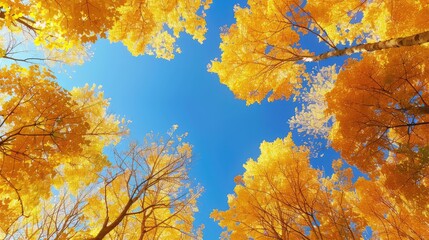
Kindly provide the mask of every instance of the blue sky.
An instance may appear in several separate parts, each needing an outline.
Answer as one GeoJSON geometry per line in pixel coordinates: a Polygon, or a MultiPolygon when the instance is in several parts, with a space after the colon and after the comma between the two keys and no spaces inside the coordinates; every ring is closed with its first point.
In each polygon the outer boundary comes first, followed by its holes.
{"type": "MultiPolygon", "coordinates": [[[[174,60],[168,61],[149,56],[133,57],[122,44],[111,44],[105,40],[98,41],[93,47],[94,57],[82,66],[66,67],[67,73],[58,74],[60,83],[67,88],[74,86],[82,86],[86,83],[102,84],[106,97],[111,98],[110,112],[122,116],[131,121],[130,128],[130,139],[141,140],[150,131],[161,134],[167,132],[173,124],[179,124],[179,132],[189,132],[187,141],[193,145],[193,160],[190,176],[203,186],[205,190],[198,202],[199,211],[196,215],[196,224],[205,224],[204,239],[218,239],[222,229],[208,216],[213,209],[225,210],[227,206],[227,194],[233,193],[234,184],[233,179],[236,175],[242,174],[244,170],[242,166],[248,158],[257,158],[259,154],[259,145],[264,140],[269,141],[286,136],[289,131],[288,119],[294,114],[295,103],[283,101],[246,106],[245,102],[235,98],[228,88],[220,83],[217,75],[207,72],[207,64],[213,59],[220,56],[220,27],[234,23],[233,6],[238,3],[244,7],[245,1],[216,0],[207,12],[207,21],[208,31],[205,42],[201,45],[183,33],[177,44],[182,48],[182,53],[177,55],[174,60]]],[[[294,133],[294,139],[298,144],[302,139],[294,133]]]]}

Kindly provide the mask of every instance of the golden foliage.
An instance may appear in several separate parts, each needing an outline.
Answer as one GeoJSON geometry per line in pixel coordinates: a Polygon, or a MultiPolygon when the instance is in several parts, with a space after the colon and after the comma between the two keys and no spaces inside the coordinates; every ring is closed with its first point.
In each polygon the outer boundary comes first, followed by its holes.
{"type": "MultiPolygon", "coordinates": [[[[382,0],[369,1],[353,0],[349,1],[335,0],[324,1],[278,0],[263,1],[259,0],[248,0],[248,6],[244,7],[236,6],[235,11],[236,23],[232,25],[221,34],[222,42],[220,46],[222,53],[221,60],[215,59],[208,70],[217,74],[222,84],[227,85],[237,98],[246,100],[246,104],[259,103],[268,95],[268,101],[283,99],[288,99],[293,95],[298,95],[304,78],[307,78],[305,61],[316,61],[335,56],[348,55],[358,52],[372,51],[376,49],[393,47],[393,44],[378,44],[377,41],[395,39],[395,44],[400,41],[400,37],[423,33],[429,30],[427,25],[429,6],[427,1],[417,1],[411,0],[389,3],[382,0]],[[362,43],[374,43],[366,46],[358,45],[362,43]],[[326,55],[320,54],[325,51],[326,55]]],[[[413,44],[418,44],[417,38],[412,40],[413,44]]]]}
{"type": "Polygon", "coordinates": [[[291,129],[296,129],[300,134],[301,132],[314,137],[321,137],[326,138],[330,130],[330,122],[332,119],[332,114],[327,114],[326,111],[328,107],[326,100],[326,95],[331,91],[334,86],[337,75],[336,65],[327,67],[323,67],[315,74],[310,75],[310,87],[304,88],[302,89],[300,95],[296,98],[298,102],[302,102],[301,109],[295,108],[295,114],[289,121],[289,125],[291,129]]]}
{"type": "MultiPolygon", "coordinates": [[[[335,127],[331,130],[330,139],[334,148],[339,151],[348,162],[374,177],[381,174],[386,175],[389,186],[395,189],[401,188],[405,191],[417,188],[423,189],[427,188],[428,161],[427,152],[429,137],[429,93],[428,89],[429,81],[428,61],[429,53],[429,48],[415,46],[409,48],[385,50],[377,54],[364,54],[361,61],[350,60],[338,75],[338,79],[333,90],[327,95],[329,110],[336,118],[335,127]]],[[[407,195],[416,197],[416,193],[407,195]]]]}
{"type": "MultiPolygon", "coordinates": [[[[290,27],[292,23],[288,22],[283,14],[279,10],[282,6],[277,6],[274,1],[254,1],[252,0],[247,2],[251,8],[243,8],[236,6],[235,11],[235,17],[237,22],[221,35],[222,42],[220,47],[222,51],[222,57],[221,61],[215,60],[210,67],[209,71],[217,73],[222,83],[227,85],[234,93],[237,98],[246,100],[247,104],[256,102],[260,103],[264,99],[266,95],[273,91],[268,100],[286,99],[297,92],[300,87],[301,80],[300,76],[304,74],[305,69],[305,65],[283,61],[293,57],[307,54],[307,52],[298,48],[288,47],[297,44],[300,38],[298,33],[290,27]],[[270,82],[265,80],[270,78],[270,82]]],[[[298,19],[296,24],[299,24],[300,17],[296,16],[298,19]]],[[[297,15],[295,11],[290,14],[297,15]]]]}
{"type": "Polygon", "coordinates": [[[228,239],[246,239],[250,238],[259,239],[345,239],[356,238],[362,233],[364,226],[357,214],[353,213],[351,203],[345,197],[351,186],[351,169],[340,170],[341,162],[337,162],[337,172],[330,178],[323,178],[321,171],[311,168],[307,148],[294,146],[290,135],[283,140],[278,139],[271,143],[265,142],[261,143],[261,154],[257,161],[251,159],[244,165],[245,171],[241,180],[234,189],[235,194],[228,196],[229,209],[225,211],[214,210],[210,216],[218,221],[220,226],[227,228],[226,235],[228,239]]]}
{"type": "MultiPolygon", "coordinates": [[[[174,58],[174,52],[178,50],[175,42],[181,32],[185,32],[201,43],[204,39],[204,35],[206,31],[205,15],[204,10],[208,9],[211,1],[197,0],[192,1],[182,0],[175,1],[171,0],[115,0],[111,1],[95,0],[41,0],[17,1],[1,0],[0,5],[0,29],[5,28],[10,32],[16,35],[24,32],[25,38],[34,38],[34,44],[48,50],[51,59],[64,61],[70,63],[83,61],[78,55],[86,51],[86,44],[95,42],[98,38],[107,38],[114,42],[122,41],[133,55],[153,54],[161,58],[170,59],[174,58]]],[[[4,56],[17,60],[9,49],[4,56]]],[[[9,48],[2,45],[2,49],[9,48]]]]}
{"type": "Polygon", "coordinates": [[[342,160],[334,160],[332,166],[334,173],[329,177],[322,177],[323,172],[310,166],[308,149],[295,146],[290,135],[283,140],[278,139],[271,143],[263,142],[260,148],[262,153],[256,161],[250,159],[244,166],[245,170],[244,174],[236,179],[235,193],[228,196],[229,209],[224,211],[214,210],[211,215],[214,220],[219,221],[219,225],[227,230],[222,234],[225,239],[354,239],[362,238],[388,239],[401,239],[424,238],[428,237],[427,228],[429,217],[427,193],[419,198],[410,199],[407,195],[413,192],[404,193],[401,189],[392,190],[387,187],[386,178],[382,176],[375,180],[368,180],[361,177],[353,183],[353,173],[351,168],[344,168],[342,160]]]}
{"type": "Polygon", "coordinates": [[[196,201],[201,193],[201,188],[192,186],[187,174],[191,156],[191,146],[174,138],[175,130],[168,134],[168,139],[156,141],[152,136],[147,137],[143,145],[132,143],[126,151],[114,150],[110,166],[105,167],[102,172],[97,175],[96,179],[86,184],[79,185],[78,191],[72,192],[67,184],[56,188],[57,193],[49,197],[42,198],[36,209],[26,216],[19,218],[6,228],[0,228],[0,236],[7,239],[48,239],[52,238],[69,239],[201,239],[201,232],[193,226],[194,219],[193,215],[197,210],[196,201]]]}
{"type": "MultiPolygon", "coordinates": [[[[132,145],[126,153],[115,152],[115,161],[111,163],[103,152],[106,146],[118,143],[122,135],[126,134],[125,120],[106,112],[110,102],[105,99],[100,87],[87,85],[67,91],[57,84],[51,71],[35,65],[25,68],[14,64],[0,70],[0,237],[7,239],[86,239],[90,238],[99,239],[106,237],[113,239],[192,239],[201,238],[201,230],[194,231],[192,214],[197,211],[196,200],[202,189],[191,187],[187,175],[191,155],[191,145],[184,143],[178,143],[173,140],[174,131],[170,133],[168,141],[155,142],[141,146],[132,145]]],[[[97,0],[0,0],[0,30],[6,34],[0,37],[0,58],[27,63],[43,60],[62,61],[68,63],[82,63],[87,57],[87,51],[90,44],[101,38],[123,43],[133,55],[151,54],[164,59],[172,59],[175,53],[181,52],[175,42],[184,31],[202,44],[206,30],[205,13],[212,0],[115,0],[111,1],[97,0]],[[20,54],[22,43],[34,43],[28,48],[46,51],[46,56],[20,54]]]]}
{"type": "Polygon", "coordinates": [[[0,206],[0,227],[4,229],[18,218],[38,211],[36,207],[41,199],[49,196],[52,183],[60,186],[66,183],[70,186],[70,190],[74,192],[80,185],[84,185],[96,179],[98,172],[109,163],[102,152],[104,147],[112,143],[116,143],[126,131],[121,125],[117,117],[106,113],[109,102],[103,98],[103,94],[92,87],[76,88],[70,93],[63,89],[54,81],[54,77],[50,71],[33,66],[27,69],[15,65],[0,70],[1,96],[0,123],[1,127],[0,140],[0,156],[1,160],[0,175],[1,179],[0,184],[1,197],[0,206]]]}
{"type": "Polygon", "coordinates": [[[429,222],[429,208],[427,204],[427,194],[424,201],[413,201],[407,200],[408,195],[396,190],[386,188],[385,180],[382,176],[379,180],[366,180],[362,178],[358,179],[356,183],[356,191],[360,199],[356,207],[356,212],[365,218],[372,230],[374,239],[411,239],[416,238],[425,239],[429,237],[427,226],[429,222]],[[425,204],[420,203],[425,202],[425,204]]]}
{"type": "Polygon", "coordinates": [[[279,140],[269,144],[263,143],[258,161],[251,160],[245,165],[246,173],[236,179],[235,195],[229,196],[229,209],[223,212],[215,211],[211,216],[227,229],[225,236],[232,239],[260,238],[291,239],[299,238],[310,239],[345,239],[363,237],[366,228],[370,229],[374,238],[407,239],[427,237],[426,227],[428,222],[429,119],[428,58],[429,26],[424,23],[428,21],[429,1],[409,0],[401,2],[376,0],[372,1],[359,0],[345,1],[334,0],[322,1],[274,0],[267,1],[249,0],[246,7],[236,7],[235,12],[236,23],[223,32],[221,45],[222,55],[220,60],[214,60],[209,70],[218,74],[221,82],[227,85],[237,98],[246,100],[247,104],[259,103],[268,95],[268,101],[293,98],[303,102],[302,108],[290,121],[291,126],[310,135],[327,137],[333,148],[338,151],[347,163],[358,168],[363,177],[353,183],[350,169],[343,169],[340,161],[333,161],[334,175],[324,178],[320,176],[321,172],[309,166],[307,149],[293,150],[291,140],[284,140],[282,147],[279,140]],[[309,75],[306,71],[307,63],[357,53],[361,54],[358,59],[348,59],[337,73],[334,65],[320,68],[320,73],[309,75]],[[342,213],[341,222],[329,216],[328,212],[342,213]],[[301,220],[301,214],[317,219],[312,223],[301,220]],[[297,184],[292,187],[293,182],[306,183],[305,187],[297,184]],[[314,204],[303,211],[302,207],[310,203],[314,204]],[[296,158],[302,160],[299,164],[294,162],[296,158]]]}

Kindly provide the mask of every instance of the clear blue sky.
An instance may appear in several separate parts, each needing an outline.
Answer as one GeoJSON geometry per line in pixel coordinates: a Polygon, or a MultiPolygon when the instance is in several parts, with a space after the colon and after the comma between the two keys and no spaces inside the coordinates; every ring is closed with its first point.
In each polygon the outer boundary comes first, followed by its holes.
{"type": "MultiPolygon", "coordinates": [[[[194,181],[199,183],[206,189],[198,202],[199,211],[196,215],[196,224],[205,224],[204,239],[218,239],[222,229],[208,216],[213,209],[225,210],[227,206],[227,194],[233,193],[234,184],[233,179],[236,175],[242,174],[244,170],[242,166],[248,158],[257,158],[259,154],[259,145],[264,140],[269,141],[286,136],[289,131],[288,120],[293,114],[295,106],[292,102],[281,101],[246,106],[245,102],[235,98],[228,88],[220,83],[217,75],[207,72],[207,64],[213,59],[220,56],[220,27],[234,23],[233,6],[238,3],[244,7],[246,1],[216,0],[207,12],[207,21],[208,31],[205,42],[201,45],[183,33],[178,43],[183,52],[170,61],[158,59],[151,56],[133,57],[122,44],[111,44],[107,41],[99,41],[93,47],[94,57],[82,66],[67,67],[68,74],[57,74],[62,85],[68,88],[72,86],[82,86],[86,83],[102,84],[106,97],[111,98],[110,112],[124,117],[132,121],[130,139],[141,140],[150,131],[161,134],[167,132],[173,124],[178,124],[180,132],[189,132],[187,140],[193,145],[193,161],[190,174],[194,181]],[[69,74],[73,80],[68,79],[69,74]]],[[[299,143],[299,136],[294,133],[294,140],[299,143]]]]}

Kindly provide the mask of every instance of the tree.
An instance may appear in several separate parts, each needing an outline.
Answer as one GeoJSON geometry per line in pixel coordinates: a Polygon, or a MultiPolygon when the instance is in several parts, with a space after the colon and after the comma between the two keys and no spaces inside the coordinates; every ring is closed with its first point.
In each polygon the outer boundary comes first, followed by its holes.
{"type": "Polygon", "coordinates": [[[407,199],[408,195],[397,189],[393,190],[389,188],[385,178],[382,177],[376,180],[367,180],[360,177],[355,184],[355,191],[360,200],[355,202],[355,212],[364,218],[373,232],[372,237],[375,239],[425,239],[429,237],[427,230],[427,226],[429,223],[429,216],[427,213],[427,195],[420,199],[407,199]]]}
{"type": "MultiPolygon", "coordinates": [[[[429,1],[404,1],[400,3],[379,0],[373,1],[321,1],[277,0],[267,1],[249,0],[247,7],[235,7],[236,23],[222,33],[222,59],[213,61],[209,70],[218,74],[221,82],[227,85],[237,98],[245,100],[247,104],[259,103],[268,96],[268,101],[293,98],[303,101],[302,111],[296,110],[297,115],[290,120],[291,126],[314,137],[326,137],[333,148],[338,151],[347,163],[357,167],[365,177],[354,182],[346,195],[355,215],[363,218],[355,221],[370,227],[375,237],[386,238],[420,238],[426,234],[423,229],[427,222],[428,202],[427,194],[428,180],[428,132],[429,100],[427,63],[429,35],[427,21],[429,1]],[[306,71],[312,62],[329,65],[321,68],[319,73],[310,74],[306,71]],[[344,57],[332,64],[333,57],[344,57]]],[[[222,226],[235,229],[221,219],[230,219],[226,214],[237,207],[231,205],[224,217],[216,216],[222,226]]],[[[273,169],[272,175],[282,174],[285,182],[298,177],[281,173],[283,169],[273,169]]],[[[234,217],[240,219],[244,214],[238,213],[234,217]]],[[[301,171],[306,172],[308,167],[303,165],[301,171]]],[[[329,206],[329,201],[320,204],[329,206]]]]}
{"type": "Polygon", "coordinates": [[[222,235],[227,239],[354,239],[362,238],[387,239],[424,239],[428,237],[427,228],[429,217],[427,213],[427,207],[420,202],[407,200],[400,191],[396,191],[386,188],[385,179],[367,180],[361,177],[354,184],[352,169],[343,167],[343,160],[335,160],[332,164],[334,172],[330,177],[324,177],[322,171],[312,168],[309,163],[309,152],[307,148],[294,146],[290,135],[283,140],[278,139],[271,143],[263,142],[260,147],[262,153],[256,161],[251,159],[244,165],[245,171],[243,176],[237,176],[235,180],[237,185],[234,190],[235,194],[228,196],[229,209],[222,211],[214,210],[211,215],[226,230],[222,235]]]}
{"type": "Polygon", "coordinates": [[[388,182],[399,181],[391,179],[400,176],[404,177],[404,183],[423,185],[427,174],[426,154],[428,146],[428,86],[426,65],[427,43],[429,39],[428,26],[421,21],[426,17],[428,1],[406,1],[401,4],[388,4],[384,1],[326,1],[322,3],[318,1],[263,1],[249,0],[247,8],[236,7],[235,14],[237,22],[222,34],[222,59],[214,61],[210,69],[219,75],[221,82],[225,83],[235,94],[238,98],[247,100],[247,104],[261,101],[269,94],[268,101],[293,97],[298,99],[301,93],[305,104],[302,111],[297,111],[297,115],[291,119],[290,124],[314,136],[328,136],[334,149],[338,150],[346,161],[373,177],[383,174],[389,175],[388,182]],[[323,81],[306,72],[306,62],[320,61],[328,58],[350,55],[354,53],[362,53],[358,59],[350,60],[341,68],[337,79],[337,73],[321,68],[321,74],[327,75],[323,81]],[[318,53],[310,53],[312,45],[318,47],[318,53]],[[416,13],[411,16],[404,13],[403,8],[416,13]],[[317,45],[314,41],[315,36],[320,41],[317,45]],[[303,83],[310,91],[302,89],[303,83]],[[325,108],[325,116],[320,112],[325,108]],[[256,20],[262,24],[253,24],[256,20]],[[333,127],[329,130],[335,120],[333,127]]]}
{"type": "MultiPolygon", "coordinates": [[[[188,144],[174,145],[172,132],[168,141],[139,146],[131,144],[129,152],[123,153],[115,152],[116,163],[109,161],[103,150],[109,145],[116,144],[127,131],[124,120],[106,112],[109,102],[95,85],[78,88],[68,91],[58,85],[52,72],[36,65],[24,68],[14,64],[0,70],[0,188],[0,238],[51,239],[89,238],[100,239],[107,237],[114,239],[178,239],[197,238],[201,233],[193,229],[193,214],[196,210],[196,199],[202,190],[191,188],[187,176],[187,166],[192,153],[188,144]]],[[[42,0],[0,0],[0,28],[4,34],[0,38],[0,58],[26,64],[47,60],[69,63],[82,63],[88,56],[88,47],[98,39],[107,38],[113,42],[122,42],[133,55],[150,54],[160,58],[171,59],[182,50],[174,43],[181,33],[186,32],[202,44],[206,30],[205,13],[212,0],[168,0],[164,1],[128,0],[101,1],[95,0],[42,0]],[[40,50],[44,53],[28,53],[27,50],[40,50]]]]}
{"type": "Polygon", "coordinates": [[[112,1],[92,0],[75,0],[71,1],[65,0],[56,1],[52,0],[10,1],[0,1],[0,27],[11,33],[9,39],[4,46],[0,46],[1,57],[16,61],[32,62],[44,59],[64,61],[68,63],[82,62],[87,50],[87,45],[94,42],[100,38],[107,38],[114,42],[122,42],[133,55],[151,54],[161,58],[170,59],[174,58],[174,52],[180,52],[180,48],[174,45],[181,32],[186,32],[201,43],[204,39],[204,35],[206,31],[204,10],[209,8],[210,0],[205,1],[197,0],[192,1],[182,0],[150,1],[140,0],[116,0],[112,1]],[[35,46],[39,46],[48,51],[47,57],[35,57],[23,56],[16,52],[16,48],[27,39],[34,42],[35,46]]]}
{"type": "Polygon", "coordinates": [[[354,53],[377,51],[383,49],[423,44],[429,41],[429,27],[424,23],[427,19],[428,5],[427,1],[404,1],[400,4],[390,3],[381,0],[371,1],[362,0],[344,1],[335,0],[326,1],[274,0],[270,1],[248,0],[248,7],[242,7],[236,6],[235,11],[236,22],[221,35],[222,41],[220,47],[222,51],[222,59],[213,61],[209,70],[218,74],[221,82],[229,87],[237,98],[246,100],[247,104],[259,103],[269,94],[268,101],[287,99],[294,95],[298,95],[303,82],[307,77],[305,62],[313,62],[337,56],[350,55],[354,53]],[[315,40],[319,40],[319,44],[312,44],[315,40]],[[406,14],[410,12],[415,14],[406,14]]]}
{"type": "Polygon", "coordinates": [[[0,70],[1,92],[0,127],[0,156],[1,160],[0,173],[0,220],[0,229],[6,230],[12,223],[20,218],[34,214],[41,198],[47,198],[50,193],[50,189],[53,184],[60,186],[68,183],[71,192],[75,192],[81,186],[89,183],[97,179],[97,173],[109,164],[102,151],[106,145],[117,143],[126,130],[117,116],[107,113],[108,101],[103,98],[103,93],[98,91],[95,86],[91,87],[75,88],[69,93],[58,85],[54,80],[52,73],[48,70],[33,66],[28,69],[15,65],[0,70]]]}
{"type": "Polygon", "coordinates": [[[122,152],[118,150],[113,151],[112,165],[103,170],[96,181],[88,185],[82,185],[76,193],[70,192],[67,186],[63,186],[55,197],[42,201],[41,211],[33,215],[15,222],[4,234],[4,238],[9,239],[100,239],[196,239],[201,237],[201,232],[193,227],[193,213],[197,211],[196,201],[202,190],[197,187],[192,187],[187,174],[191,156],[191,145],[181,142],[182,136],[174,136],[175,129],[168,134],[168,139],[156,141],[153,136],[149,136],[141,146],[133,142],[126,151],[122,152]]]}
{"type": "Polygon", "coordinates": [[[353,213],[352,205],[348,201],[345,191],[351,187],[351,170],[340,172],[334,179],[323,179],[321,171],[311,168],[309,162],[309,153],[306,148],[294,146],[290,135],[283,140],[278,139],[271,143],[263,142],[260,147],[262,153],[256,161],[251,159],[244,165],[245,173],[236,180],[235,195],[228,195],[229,210],[221,212],[215,210],[211,215],[215,220],[220,221],[220,225],[227,228],[228,239],[325,239],[356,239],[362,234],[364,227],[358,215],[353,213]]]}
{"type": "Polygon", "coordinates": [[[426,188],[426,181],[422,181],[428,174],[428,164],[427,151],[429,139],[429,90],[429,72],[427,68],[429,49],[417,46],[404,49],[389,49],[374,55],[365,53],[360,61],[352,60],[348,62],[338,76],[335,86],[331,92],[327,94],[328,110],[336,117],[336,122],[331,132],[330,137],[334,148],[341,151],[342,156],[350,163],[367,173],[374,175],[385,174],[390,181],[402,182],[406,189],[410,189],[411,185],[422,185],[421,188],[426,188]],[[400,177],[403,181],[392,180],[400,177]],[[350,138],[354,141],[346,141],[350,138]]]}

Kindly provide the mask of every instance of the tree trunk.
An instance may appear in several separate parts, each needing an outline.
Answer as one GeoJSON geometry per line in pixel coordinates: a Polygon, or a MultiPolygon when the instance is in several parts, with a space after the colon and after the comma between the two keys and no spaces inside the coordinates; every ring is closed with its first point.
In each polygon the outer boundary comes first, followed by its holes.
{"type": "Polygon", "coordinates": [[[406,46],[411,46],[423,44],[429,42],[429,31],[419,33],[411,36],[396,38],[384,41],[373,43],[360,44],[352,47],[326,52],[319,55],[313,56],[307,56],[299,57],[298,61],[313,62],[318,61],[332,57],[342,56],[346,55],[350,55],[354,53],[369,52],[386,49],[395,48],[406,46]]]}

